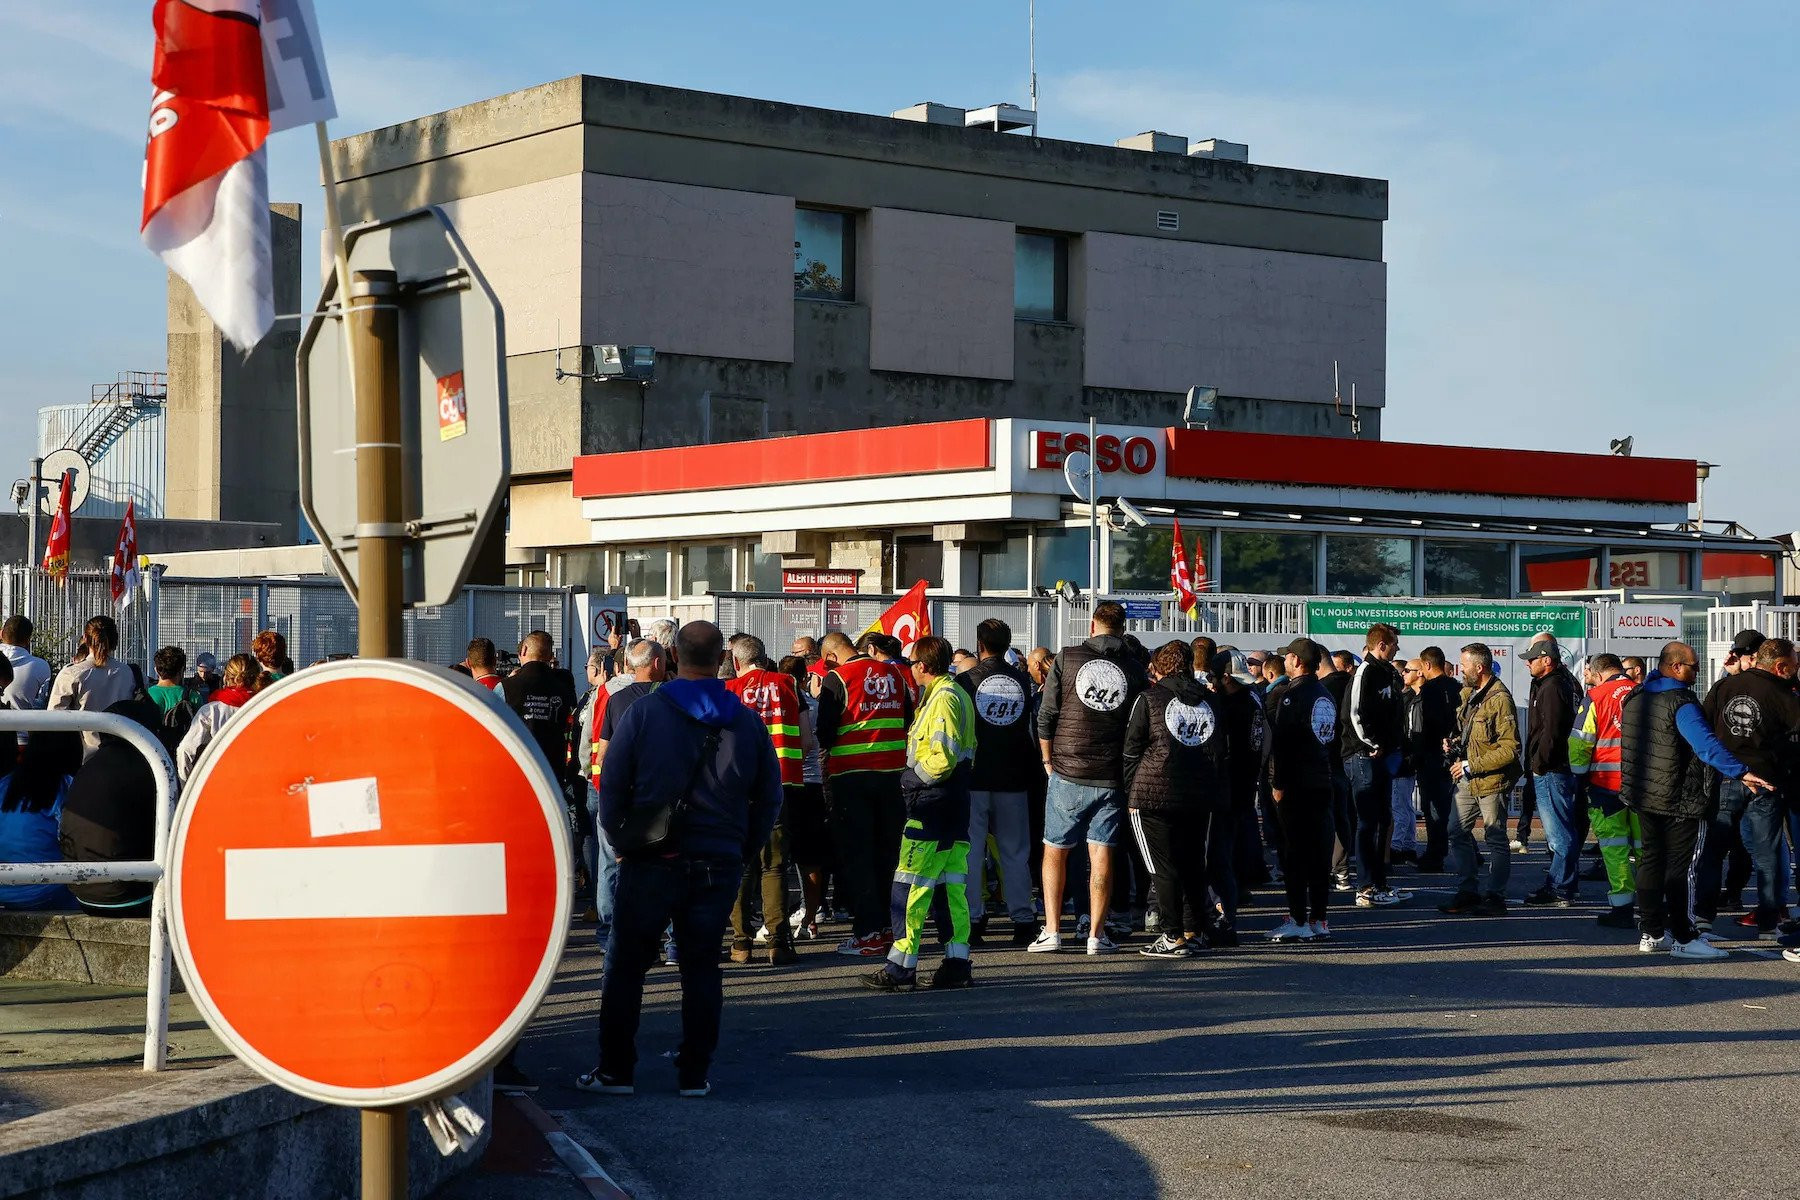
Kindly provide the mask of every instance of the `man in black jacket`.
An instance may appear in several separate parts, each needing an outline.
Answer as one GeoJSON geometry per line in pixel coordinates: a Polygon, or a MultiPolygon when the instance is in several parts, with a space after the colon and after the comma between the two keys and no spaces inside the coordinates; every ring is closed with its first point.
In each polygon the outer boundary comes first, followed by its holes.
{"type": "Polygon", "coordinates": [[[1787,914],[1778,867],[1784,816],[1795,776],[1796,738],[1800,736],[1800,702],[1793,691],[1796,664],[1794,643],[1786,638],[1768,638],[1760,643],[1745,665],[1712,687],[1702,707],[1721,743],[1753,772],[1774,786],[1754,794],[1738,780],[1725,780],[1720,784],[1718,809],[1704,833],[1696,858],[1693,889],[1694,908],[1703,933],[1718,917],[1721,868],[1740,830],[1756,872],[1759,898],[1755,909],[1737,920],[1738,927],[1766,932],[1775,928],[1787,914]]]}
{"type": "Polygon", "coordinates": [[[1356,877],[1352,864],[1357,852],[1357,826],[1353,792],[1347,767],[1345,719],[1348,711],[1348,694],[1354,675],[1354,664],[1349,671],[1339,668],[1336,656],[1328,653],[1323,656],[1316,677],[1332,700],[1339,717],[1339,725],[1332,749],[1332,796],[1331,811],[1335,837],[1331,868],[1335,885],[1340,891],[1354,890],[1356,877]]]}
{"type": "Polygon", "coordinates": [[[1013,637],[1007,623],[990,617],[976,626],[977,665],[955,677],[957,684],[970,693],[976,717],[977,750],[972,770],[969,827],[969,899],[974,937],[979,938],[986,926],[985,862],[988,834],[993,833],[1004,898],[1013,925],[1012,944],[1016,949],[1028,945],[1035,935],[1029,863],[1030,824],[1027,800],[1034,773],[1041,775],[1030,719],[1031,680],[1005,658],[1013,637]]]}
{"type": "Polygon", "coordinates": [[[1393,823],[1393,780],[1400,765],[1402,733],[1403,679],[1392,663],[1398,648],[1398,629],[1379,622],[1368,629],[1363,659],[1356,669],[1348,691],[1343,740],[1345,760],[1357,822],[1358,857],[1363,861],[1364,885],[1355,898],[1358,908],[1393,905],[1411,897],[1389,885],[1387,856],[1393,823]]]}
{"type": "Polygon", "coordinates": [[[1448,672],[1443,648],[1429,645],[1420,652],[1421,681],[1418,686],[1417,734],[1412,748],[1413,764],[1426,827],[1426,848],[1417,865],[1420,873],[1443,871],[1448,851],[1448,828],[1455,789],[1443,749],[1445,740],[1455,736],[1461,688],[1448,672]]]}
{"type": "Polygon", "coordinates": [[[567,794],[577,779],[570,755],[570,739],[578,702],[572,674],[554,665],[553,644],[550,634],[541,630],[528,633],[519,646],[520,667],[502,682],[501,689],[506,704],[519,716],[542,752],[555,778],[567,794]]]}
{"type": "Polygon", "coordinates": [[[1285,879],[1289,917],[1267,935],[1272,941],[1309,943],[1332,938],[1327,918],[1330,889],[1329,873],[1333,834],[1330,812],[1332,760],[1338,727],[1337,707],[1315,675],[1323,656],[1323,648],[1307,638],[1297,638],[1283,650],[1288,683],[1270,693],[1265,714],[1265,762],[1275,809],[1285,845],[1285,879]]]}
{"type": "MultiPolygon", "coordinates": [[[[1579,705],[1579,689],[1572,675],[1562,666],[1560,648],[1553,637],[1534,641],[1521,655],[1531,675],[1525,755],[1527,772],[1531,775],[1550,854],[1544,883],[1523,901],[1530,906],[1569,907],[1578,894],[1579,850],[1575,779],[1570,767],[1569,740],[1579,705]]],[[[1519,839],[1524,841],[1526,821],[1521,817],[1519,839]]]]}

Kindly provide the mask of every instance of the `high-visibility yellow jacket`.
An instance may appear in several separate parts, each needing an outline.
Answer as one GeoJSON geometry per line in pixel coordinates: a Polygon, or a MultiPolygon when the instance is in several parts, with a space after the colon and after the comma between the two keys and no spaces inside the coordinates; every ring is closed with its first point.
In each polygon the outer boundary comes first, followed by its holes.
{"type": "Polygon", "coordinates": [[[957,686],[950,675],[933,679],[925,689],[907,739],[907,765],[925,785],[934,785],[946,782],[961,763],[973,763],[976,746],[976,720],[973,705],[966,691],[957,686]]]}

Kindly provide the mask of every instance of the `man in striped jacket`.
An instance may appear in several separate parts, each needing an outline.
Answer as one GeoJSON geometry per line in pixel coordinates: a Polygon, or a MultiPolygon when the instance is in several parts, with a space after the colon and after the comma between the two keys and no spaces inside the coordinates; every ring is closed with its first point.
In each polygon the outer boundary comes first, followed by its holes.
{"type": "MultiPolygon", "coordinates": [[[[741,633],[730,639],[730,651],[736,676],[724,685],[755,713],[769,733],[775,751],[782,787],[784,816],[796,793],[803,792],[804,746],[813,740],[809,716],[802,704],[791,676],[761,666],[767,659],[764,643],[754,635],[741,633]]],[[[786,907],[788,854],[786,826],[779,816],[758,859],[748,860],[732,915],[733,941],[730,957],[734,963],[748,963],[753,959],[755,926],[751,913],[753,898],[760,883],[763,920],[770,932],[769,965],[787,965],[797,961],[786,907]]]]}

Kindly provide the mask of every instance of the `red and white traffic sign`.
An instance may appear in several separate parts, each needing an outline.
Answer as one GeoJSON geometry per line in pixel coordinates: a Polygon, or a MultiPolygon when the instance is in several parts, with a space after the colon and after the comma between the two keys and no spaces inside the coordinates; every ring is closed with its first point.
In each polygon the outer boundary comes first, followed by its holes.
{"type": "Polygon", "coordinates": [[[188,991],[208,1023],[234,1053],[273,1082],[320,1101],[359,1106],[410,1104],[451,1090],[496,1060],[534,1014],[561,957],[570,902],[570,848],[565,804],[524,725],[488,693],[447,670],[394,660],[352,660],[310,668],[256,697],[224,728],[185,791],[171,838],[169,887],[172,942],[188,991]]]}

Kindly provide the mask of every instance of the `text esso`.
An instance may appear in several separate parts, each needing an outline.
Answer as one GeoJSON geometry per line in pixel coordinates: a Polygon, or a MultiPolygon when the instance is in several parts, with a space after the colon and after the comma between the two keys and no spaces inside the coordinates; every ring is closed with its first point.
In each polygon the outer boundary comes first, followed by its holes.
{"type": "MultiPolygon", "coordinates": [[[[1112,434],[1100,434],[1097,438],[1095,462],[1102,475],[1122,470],[1133,475],[1146,475],[1156,467],[1157,446],[1150,438],[1139,435],[1122,438],[1112,434]]],[[[1088,450],[1088,436],[1083,432],[1047,430],[1034,430],[1031,434],[1031,466],[1035,469],[1061,469],[1068,454],[1088,450]]]]}

